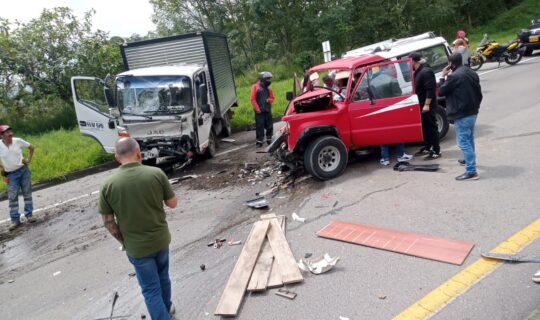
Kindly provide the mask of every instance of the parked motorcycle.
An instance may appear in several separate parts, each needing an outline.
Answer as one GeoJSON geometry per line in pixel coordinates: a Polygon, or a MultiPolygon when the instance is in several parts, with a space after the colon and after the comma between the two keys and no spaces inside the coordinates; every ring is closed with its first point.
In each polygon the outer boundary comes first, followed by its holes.
{"type": "Polygon", "coordinates": [[[503,60],[510,65],[515,65],[521,60],[523,53],[521,49],[522,46],[519,40],[512,40],[502,45],[493,40],[488,40],[488,35],[484,33],[484,37],[478,45],[476,52],[470,57],[470,66],[472,70],[476,71],[480,69],[485,62],[497,62],[500,64],[502,60],[503,60]]]}

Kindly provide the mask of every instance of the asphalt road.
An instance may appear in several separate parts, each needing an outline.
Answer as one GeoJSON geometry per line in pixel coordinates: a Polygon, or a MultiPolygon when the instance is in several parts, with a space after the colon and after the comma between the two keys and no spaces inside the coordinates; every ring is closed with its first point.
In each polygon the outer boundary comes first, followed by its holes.
{"type": "MultiPolygon", "coordinates": [[[[249,296],[244,301],[238,319],[341,319],[391,319],[480,258],[480,254],[490,250],[540,217],[540,171],[537,166],[540,153],[538,146],[540,110],[540,57],[536,56],[511,67],[486,64],[480,72],[484,98],[477,123],[476,142],[480,180],[463,182],[453,180],[464,169],[455,162],[462,156],[455,144],[453,127],[442,144],[443,157],[435,162],[443,168],[438,172],[397,172],[379,165],[377,155],[351,162],[343,175],[329,182],[305,181],[271,199],[271,212],[290,216],[294,212],[307,219],[305,224],[288,220],[287,239],[297,259],[308,253],[318,256],[326,252],[342,259],[331,272],[318,276],[306,274],[304,283],[289,287],[299,295],[292,301],[276,296],[273,291],[249,296]],[[474,242],[475,247],[462,266],[448,264],[316,237],[315,233],[333,220],[341,220],[474,242]],[[335,210],[330,209],[337,202],[335,210]]],[[[2,319],[93,319],[110,316],[110,296],[115,289],[120,295],[114,313],[134,320],[147,313],[131,266],[113,238],[107,235],[96,212],[96,191],[109,172],[105,172],[35,192],[36,208],[46,208],[35,213],[39,220],[36,225],[26,226],[13,237],[0,228],[0,307],[2,319]]],[[[241,246],[210,248],[205,245],[216,238],[245,240],[253,222],[261,212],[246,208],[242,203],[267,188],[265,183],[243,183],[232,177],[228,186],[203,190],[187,183],[174,186],[181,205],[176,209],[167,211],[172,236],[170,268],[177,319],[219,319],[212,315],[228,277],[241,250],[241,246]],[[206,272],[199,269],[200,264],[206,264],[206,272]]],[[[540,264],[502,264],[433,315],[433,319],[524,319],[540,306],[540,285],[533,283],[531,277],[540,264]]],[[[221,165],[231,161],[228,153],[200,166],[212,173],[198,179],[207,179],[210,186],[221,165]]],[[[251,146],[234,152],[238,156],[265,162],[265,155],[255,154],[251,146]]],[[[523,248],[523,254],[540,255],[540,239],[523,248]]],[[[235,136],[241,147],[254,133],[235,136]]],[[[0,214],[8,217],[6,201],[0,203],[0,214]]],[[[409,153],[413,153],[418,146],[408,146],[409,153]]]]}

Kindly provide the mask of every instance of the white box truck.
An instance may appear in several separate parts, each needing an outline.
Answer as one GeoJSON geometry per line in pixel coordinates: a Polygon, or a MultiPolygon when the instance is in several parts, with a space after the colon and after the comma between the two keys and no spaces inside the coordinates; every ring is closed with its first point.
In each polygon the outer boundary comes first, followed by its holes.
{"type": "Polygon", "coordinates": [[[137,140],[140,146],[144,163],[151,164],[166,161],[173,161],[177,163],[189,163],[196,154],[212,157],[215,153],[217,135],[229,136],[231,132],[230,119],[232,115],[232,107],[237,105],[234,77],[226,36],[221,34],[209,32],[198,32],[130,43],[120,45],[125,71],[110,79],[102,80],[94,77],[80,76],[72,77],[71,82],[74,104],[81,133],[98,141],[106,152],[113,153],[115,141],[121,136],[130,136],[137,140]]]}

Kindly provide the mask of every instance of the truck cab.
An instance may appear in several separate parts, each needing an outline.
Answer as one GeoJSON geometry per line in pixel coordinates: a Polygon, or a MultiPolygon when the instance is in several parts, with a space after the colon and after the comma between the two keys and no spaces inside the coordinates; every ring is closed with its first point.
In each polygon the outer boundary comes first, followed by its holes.
{"type": "Polygon", "coordinates": [[[219,34],[203,32],[137,42],[120,46],[126,70],[111,79],[102,80],[94,77],[77,76],[71,79],[73,99],[81,133],[98,141],[106,152],[113,153],[116,140],[120,137],[132,137],[139,143],[143,161],[149,165],[167,161],[183,164],[189,164],[196,154],[212,157],[215,153],[218,135],[230,135],[231,108],[237,104],[234,80],[225,36],[219,34]]]}
{"type": "Polygon", "coordinates": [[[346,166],[349,152],[362,149],[371,146],[422,141],[422,131],[419,101],[414,91],[414,80],[411,60],[407,58],[401,60],[389,61],[384,57],[374,54],[367,54],[359,57],[345,58],[333,61],[311,68],[309,72],[322,74],[335,73],[339,83],[335,88],[316,88],[297,97],[291,101],[283,119],[285,125],[269,149],[278,159],[291,167],[303,166],[311,175],[321,180],[331,179],[341,174],[346,166]]]}

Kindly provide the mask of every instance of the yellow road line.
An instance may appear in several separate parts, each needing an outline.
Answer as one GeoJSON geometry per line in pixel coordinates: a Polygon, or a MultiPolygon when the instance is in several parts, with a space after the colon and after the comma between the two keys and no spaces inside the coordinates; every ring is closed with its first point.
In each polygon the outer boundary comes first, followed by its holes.
{"type": "MultiPolygon", "coordinates": [[[[502,263],[491,259],[481,258],[476,261],[413,304],[398,315],[392,319],[397,320],[426,319],[438,311],[466,290],[479,281],[502,263]]],[[[534,240],[540,237],[540,219],[538,219],[506,240],[501,243],[490,252],[509,254],[514,254],[518,252],[534,240]]]]}

